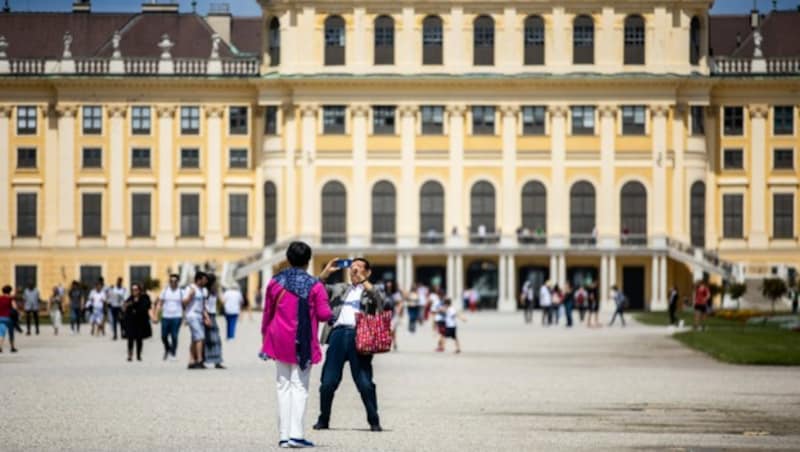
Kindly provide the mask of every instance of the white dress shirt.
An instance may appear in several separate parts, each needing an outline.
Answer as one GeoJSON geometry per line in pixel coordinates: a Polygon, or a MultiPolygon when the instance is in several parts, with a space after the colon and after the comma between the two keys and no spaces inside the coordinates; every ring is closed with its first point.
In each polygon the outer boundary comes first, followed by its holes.
{"type": "Polygon", "coordinates": [[[355,285],[350,287],[344,297],[342,308],[336,321],[334,327],[342,326],[349,327],[356,327],[356,315],[360,310],[360,302],[364,290],[363,285],[355,285]]]}

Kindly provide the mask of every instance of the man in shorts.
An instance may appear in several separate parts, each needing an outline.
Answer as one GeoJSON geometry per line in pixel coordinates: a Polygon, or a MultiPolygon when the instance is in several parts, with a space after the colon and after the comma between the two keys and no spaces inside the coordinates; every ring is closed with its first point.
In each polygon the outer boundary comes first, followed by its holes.
{"type": "Polygon", "coordinates": [[[205,369],[203,362],[203,351],[205,336],[205,324],[210,324],[210,319],[206,309],[206,302],[207,292],[205,287],[208,282],[208,276],[202,272],[196,272],[194,279],[195,283],[190,285],[182,302],[186,307],[185,320],[190,330],[191,335],[190,358],[188,369],[205,369]]]}
{"type": "Polygon", "coordinates": [[[694,296],[694,317],[693,330],[697,330],[699,325],[704,332],[705,329],[705,323],[707,315],[709,303],[711,298],[710,290],[706,281],[702,279],[698,284],[694,296]]]}

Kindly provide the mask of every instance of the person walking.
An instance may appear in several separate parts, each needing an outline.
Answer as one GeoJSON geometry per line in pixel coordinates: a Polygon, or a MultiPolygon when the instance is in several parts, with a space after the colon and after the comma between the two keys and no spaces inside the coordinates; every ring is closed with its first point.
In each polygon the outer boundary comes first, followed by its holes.
{"type": "Polygon", "coordinates": [[[539,292],[539,304],[542,309],[542,325],[550,326],[552,322],[552,298],[550,288],[550,281],[548,281],[540,287],[539,292]]]}
{"type": "Polygon", "coordinates": [[[54,334],[57,336],[62,325],[63,299],[63,293],[58,286],[54,286],[52,295],[48,300],[47,310],[48,310],[50,317],[51,323],[54,329],[54,334]]]}
{"type": "Polygon", "coordinates": [[[129,298],[128,290],[123,285],[123,278],[118,277],[116,281],[116,285],[109,288],[107,292],[109,311],[110,323],[113,335],[112,340],[117,340],[118,336],[117,332],[119,323],[122,331],[122,336],[126,336],[124,329],[120,321],[120,316],[122,304],[129,298]]]}
{"type": "Polygon", "coordinates": [[[445,317],[445,328],[443,333],[440,337],[438,347],[443,352],[445,348],[445,341],[448,339],[452,339],[455,343],[456,348],[454,353],[458,354],[461,353],[460,343],[457,337],[457,320],[459,319],[466,322],[466,318],[462,314],[457,312],[456,308],[452,304],[452,300],[449,298],[445,298],[442,305],[441,310],[445,317]]]}
{"type": "Polygon", "coordinates": [[[575,303],[575,294],[571,284],[568,280],[565,284],[563,293],[562,304],[563,305],[566,322],[566,326],[570,329],[573,325],[573,311],[575,303]]]}
{"type": "Polygon", "coordinates": [[[317,279],[309,275],[306,270],[312,254],[311,248],[305,242],[292,242],[287,249],[286,257],[291,267],[272,278],[265,289],[265,301],[261,327],[262,337],[261,354],[263,358],[276,360],[276,384],[279,419],[279,447],[313,447],[313,443],[305,439],[304,422],[307,403],[311,366],[323,360],[317,332],[319,323],[328,321],[332,315],[324,285],[317,279]]]}
{"type": "Polygon", "coordinates": [[[26,335],[30,336],[31,332],[31,320],[34,319],[35,329],[35,334],[39,336],[39,313],[41,297],[39,291],[35,286],[33,280],[30,280],[23,292],[23,296],[26,324],[26,335]]]}
{"type": "Polygon", "coordinates": [[[615,311],[608,326],[613,326],[615,320],[618,315],[624,328],[625,326],[624,311],[626,302],[627,300],[623,292],[615,285],[612,286],[611,296],[615,303],[615,311]]]}
{"type": "Polygon", "coordinates": [[[222,363],[222,343],[216,318],[218,299],[218,289],[219,289],[215,275],[210,274],[208,278],[206,305],[207,320],[204,321],[205,332],[204,347],[204,363],[209,364],[213,364],[215,369],[225,369],[222,363]]]}
{"type": "Polygon", "coordinates": [[[433,316],[433,329],[437,336],[437,346],[435,351],[442,352],[443,350],[440,345],[441,344],[441,340],[445,332],[445,316],[442,309],[443,303],[443,293],[439,290],[433,290],[429,296],[431,306],[430,311],[433,316]]]}
{"type": "Polygon", "coordinates": [[[711,293],[707,283],[705,280],[701,280],[697,285],[694,296],[694,315],[693,330],[697,330],[699,327],[704,332],[706,328],[705,324],[708,311],[709,302],[711,298],[711,293]]]}
{"type": "Polygon", "coordinates": [[[137,362],[142,360],[142,352],[143,340],[152,336],[152,330],[150,324],[150,320],[151,300],[138,281],[131,285],[131,295],[123,302],[122,309],[124,328],[127,340],[127,361],[131,362],[135,343],[137,362]]]}
{"type": "Polygon", "coordinates": [[[177,361],[178,334],[182,319],[183,313],[182,301],[184,297],[184,292],[178,285],[180,275],[174,274],[169,275],[169,284],[160,294],[156,299],[153,309],[152,318],[154,322],[158,320],[159,310],[161,313],[161,337],[164,348],[163,360],[177,361]]]}
{"type": "Polygon", "coordinates": [[[237,283],[231,287],[225,290],[223,294],[223,304],[224,314],[226,321],[226,339],[231,340],[235,338],[235,333],[238,319],[245,302],[243,295],[237,283]]]}
{"type": "Polygon", "coordinates": [[[533,320],[533,316],[535,295],[535,291],[534,282],[528,278],[523,285],[520,297],[522,301],[522,306],[524,310],[524,322],[530,324],[533,320]]]}
{"type": "Polygon", "coordinates": [[[551,291],[552,295],[552,304],[551,311],[553,312],[554,320],[554,324],[557,326],[563,313],[564,308],[563,303],[563,294],[559,285],[555,284],[551,291]]]}
{"type": "Polygon", "coordinates": [[[670,325],[676,325],[678,322],[677,315],[676,315],[679,299],[679,294],[678,290],[677,285],[673,285],[669,295],[668,308],[670,321],[670,325]]]}
{"type": "Polygon", "coordinates": [[[593,328],[600,327],[599,317],[600,301],[598,287],[597,283],[593,281],[589,286],[587,291],[588,295],[588,311],[587,326],[593,328]]]}
{"type": "Polygon", "coordinates": [[[408,320],[408,330],[411,334],[415,333],[417,324],[419,320],[420,311],[419,296],[416,283],[414,283],[411,288],[408,294],[407,306],[408,320]]]}
{"type": "MultiPolygon", "coordinates": [[[[367,413],[367,420],[372,432],[382,432],[378,412],[376,387],[373,381],[372,355],[363,355],[358,353],[355,346],[356,319],[358,313],[374,314],[382,310],[392,310],[391,301],[379,290],[370,283],[371,266],[368,260],[362,257],[353,260],[349,268],[350,283],[340,283],[326,286],[333,313],[332,320],[323,328],[322,342],[328,344],[325,361],[322,371],[320,391],[320,413],[314,430],[329,429],[332,404],[335,392],[341,382],[344,363],[349,362],[352,375],[367,413]]],[[[338,259],[332,259],[325,267],[320,275],[320,280],[326,280],[332,273],[341,269],[338,265],[338,259]]]]}
{"type": "Polygon", "coordinates": [[[82,319],[82,315],[83,299],[84,295],[79,283],[73,280],[68,293],[70,304],[70,326],[72,334],[78,334],[80,330],[80,326],[82,319]]]}
{"type": "Polygon", "coordinates": [[[14,326],[12,320],[12,311],[15,309],[16,301],[12,294],[13,289],[9,284],[2,287],[2,295],[0,295],[0,354],[3,350],[3,344],[6,334],[8,335],[11,354],[17,352],[14,340],[14,326]]]}
{"type": "Polygon", "coordinates": [[[579,312],[579,319],[582,324],[584,321],[588,303],[588,293],[583,285],[580,285],[575,292],[575,303],[577,308],[579,312]]]}
{"type": "Polygon", "coordinates": [[[205,339],[205,326],[206,322],[210,322],[206,308],[206,301],[207,293],[205,286],[208,281],[208,276],[202,272],[196,272],[194,278],[194,283],[190,285],[184,296],[183,303],[186,307],[185,312],[185,319],[191,335],[190,354],[188,369],[205,369],[203,362],[203,343],[205,339]]]}
{"type": "Polygon", "coordinates": [[[106,291],[104,290],[102,280],[97,280],[95,287],[89,294],[86,305],[86,308],[90,310],[91,314],[90,320],[91,326],[91,335],[105,335],[104,320],[104,311],[107,300],[106,291]]]}

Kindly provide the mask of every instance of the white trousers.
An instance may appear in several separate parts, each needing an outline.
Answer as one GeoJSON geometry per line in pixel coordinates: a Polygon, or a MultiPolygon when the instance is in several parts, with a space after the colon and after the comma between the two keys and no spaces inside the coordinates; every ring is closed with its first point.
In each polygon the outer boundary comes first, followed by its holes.
{"type": "Polygon", "coordinates": [[[310,367],[304,371],[300,369],[298,365],[285,363],[276,361],[278,413],[279,417],[279,428],[280,440],[299,439],[305,439],[303,425],[308,395],[310,372],[310,367]]]}
{"type": "Polygon", "coordinates": [[[60,310],[52,310],[50,313],[52,326],[53,326],[56,331],[60,330],[62,325],[62,314],[60,310]]]}

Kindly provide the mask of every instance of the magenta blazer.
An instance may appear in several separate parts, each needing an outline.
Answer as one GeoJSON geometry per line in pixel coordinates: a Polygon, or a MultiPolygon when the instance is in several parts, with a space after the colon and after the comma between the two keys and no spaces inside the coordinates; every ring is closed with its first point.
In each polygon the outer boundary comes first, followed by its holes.
{"type": "MultiPolygon", "coordinates": [[[[263,316],[261,329],[263,338],[262,353],[278,361],[290,364],[297,364],[296,345],[295,345],[297,326],[298,300],[297,296],[290,292],[286,291],[273,279],[269,283],[265,291],[263,316]]],[[[322,358],[322,353],[318,338],[318,322],[327,322],[332,315],[326,290],[322,283],[318,282],[312,288],[309,295],[309,313],[311,320],[312,336],[311,363],[318,364],[322,358]]]]}

